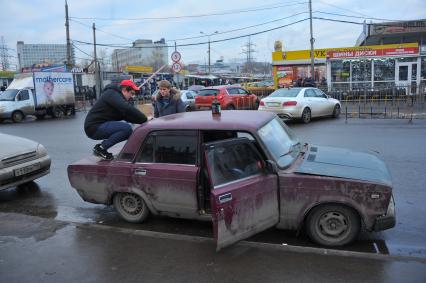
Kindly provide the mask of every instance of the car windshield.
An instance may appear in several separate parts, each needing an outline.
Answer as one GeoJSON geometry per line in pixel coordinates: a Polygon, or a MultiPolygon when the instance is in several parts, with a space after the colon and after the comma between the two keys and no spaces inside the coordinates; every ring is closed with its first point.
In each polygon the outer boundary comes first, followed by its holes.
{"type": "Polygon", "coordinates": [[[10,89],[6,90],[0,94],[0,101],[14,101],[15,97],[19,90],[15,89],[10,89]]]}
{"type": "Polygon", "coordinates": [[[277,117],[258,130],[258,134],[263,143],[265,144],[268,150],[271,154],[279,167],[286,167],[290,165],[299,154],[301,149],[301,143],[290,129],[277,117]]]}
{"type": "Polygon", "coordinates": [[[282,88],[284,89],[278,89],[270,94],[269,97],[296,97],[300,91],[302,89],[298,88],[286,88],[288,89],[282,88]]]}
{"type": "Polygon", "coordinates": [[[198,95],[199,96],[213,96],[219,94],[219,90],[217,89],[201,89],[203,90],[199,90],[198,95]]]}

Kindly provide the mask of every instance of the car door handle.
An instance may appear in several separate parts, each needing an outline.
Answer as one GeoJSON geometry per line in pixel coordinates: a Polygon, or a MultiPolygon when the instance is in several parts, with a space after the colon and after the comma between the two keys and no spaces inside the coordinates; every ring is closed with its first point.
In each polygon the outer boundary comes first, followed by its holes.
{"type": "Polygon", "coordinates": [[[136,175],[140,175],[145,176],[147,174],[147,170],[145,169],[135,169],[134,172],[136,175]]]}
{"type": "Polygon", "coordinates": [[[231,193],[227,193],[227,194],[220,195],[219,198],[219,203],[222,204],[228,202],[232,200],[232,195],[231,193]]]}

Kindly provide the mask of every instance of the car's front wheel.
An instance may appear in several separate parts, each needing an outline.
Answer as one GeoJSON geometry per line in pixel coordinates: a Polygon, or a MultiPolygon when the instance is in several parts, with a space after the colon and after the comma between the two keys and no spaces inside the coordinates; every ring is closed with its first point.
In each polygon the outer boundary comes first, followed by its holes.
{"type": "Polygon", "coordinates": [[[309,123],[311,120],[311,112],[309,108],[305,108],[302,113],[301,119],[303,123],[309,123]]]}
{"type": "Polygon", "coordinates": [[[132,193],[117,193],[113,199],[113,203],[115,208],[121,217],[125,220],[132,223],[140,223],[144,221],[147,217],[149,213],[149,210],[142,197],[136,194],[132,193]]]}
{"type": "Polygon", "coordinates": [[[341,108],[339,104],[336,104],[333,111],[332,116],[333,118],[337,118],[339,117],[341,112],[341,108]]]}
{"type": "Polygon", "coordinates": [[[12,121],[16,123],[19,123],[23,121],[25,117],[25,115],[20,111],[15,111],[14,113],[13,111],[12,117],[12,121]]]}
{"type": "Polygon", "coordinates": [[[352,209],[346,206],[330,204],[317,207],[312,210],[307,217],[306,226],[307,233],[311,240],[319,244],[330,247],[335,246],[340,246],[345,245],[353,241],[358,236],[361,225],[360,219],[357,213],[352,209]]]}

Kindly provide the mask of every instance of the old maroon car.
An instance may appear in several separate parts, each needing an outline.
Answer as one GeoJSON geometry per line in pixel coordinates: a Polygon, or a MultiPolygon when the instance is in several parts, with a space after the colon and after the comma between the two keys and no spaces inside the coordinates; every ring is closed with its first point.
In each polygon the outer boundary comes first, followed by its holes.
{"type": "Polygon", "coordinates": [[[392,228],[395,224],[394,204],[391,178],[385,163],[372,154],[337,148],[305,144],[301,143],[275,114],[267,112],[239,111],[224,111],[218,116],[213,116],[209,111],[174,114],[153,120],[138,127],[112,161],[105,161],[93,156],[78,161],[68,167],[68,174],[71,184],[85,201],[109,205],[113,204],[118,212],[125,220],[136,223],[144,221],[149,213],[174,217],[212,221],[217,250],[273,226],[282,229],[304,229],[313,241],[325,246],[335,246],[344,245],[356,239],[361,229],[376,231],[392,228]]]}

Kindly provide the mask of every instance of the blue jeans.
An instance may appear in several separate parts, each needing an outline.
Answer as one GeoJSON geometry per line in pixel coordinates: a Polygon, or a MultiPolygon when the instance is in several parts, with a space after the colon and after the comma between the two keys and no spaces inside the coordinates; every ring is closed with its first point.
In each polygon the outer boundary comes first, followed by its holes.
{"type": "Polygon", "coordinates": [[[131,125],[125,122],[117,121],[109,121],[111,122],[106,122],[100,125],[96,131],[92,138],[98,140],[105,139],[101,144],[104,149],[107,149],[118,143],[128,139],[133,131],[131,125]]]}

